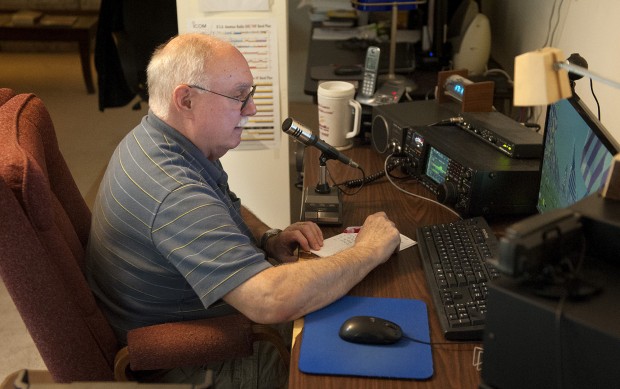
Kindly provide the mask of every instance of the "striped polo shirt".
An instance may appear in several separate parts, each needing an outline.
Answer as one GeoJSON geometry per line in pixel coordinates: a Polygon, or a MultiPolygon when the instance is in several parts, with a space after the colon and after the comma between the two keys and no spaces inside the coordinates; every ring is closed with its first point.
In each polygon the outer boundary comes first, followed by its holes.
{"type": "Polygon", "coordinates": [[[87,256],[87,275],[90,284],[120,340],[124,342],[126,332],[130,329],[153,324],[210,317],[230,312],[232,308],[222,302],[222,297],[255,274],[271,266],[257,247],[252,235],[240,216],[240,200],[228,188],[228,178],[219,161],[211,162],[185,137],[150,112],[120,143],[113,154],[101,184],[93,210],[93,217],[87,256]]]}

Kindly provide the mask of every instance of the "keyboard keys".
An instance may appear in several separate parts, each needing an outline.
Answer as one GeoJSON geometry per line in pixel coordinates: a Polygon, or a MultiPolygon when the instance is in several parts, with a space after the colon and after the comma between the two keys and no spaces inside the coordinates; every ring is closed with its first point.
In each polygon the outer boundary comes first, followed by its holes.
{"type": "Polygon", "coordinates": [[[493,258],[498,253],[498,243],[487,223],[481,216],[451,223],[430,225],[418,229],[417,233],[421,255],[426,277],[440,321],[446,339],[461,340],[481,340],[486,313],[487,282],[499,277],[501,273],[485,262],[489,258],[493,258]]]}

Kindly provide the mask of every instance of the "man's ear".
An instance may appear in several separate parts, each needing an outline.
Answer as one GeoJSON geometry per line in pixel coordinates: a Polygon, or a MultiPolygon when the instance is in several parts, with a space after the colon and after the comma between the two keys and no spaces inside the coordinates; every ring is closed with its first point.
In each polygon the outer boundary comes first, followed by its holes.
{"type": "Polygon", "coordinates": [[[173,95],[173,102],[175,107],[179,112],[183,112],[189,110],[191,110],[192,106],[192,97],[190,88],[186,85],[180,85],[175,88],[173,95]]]}

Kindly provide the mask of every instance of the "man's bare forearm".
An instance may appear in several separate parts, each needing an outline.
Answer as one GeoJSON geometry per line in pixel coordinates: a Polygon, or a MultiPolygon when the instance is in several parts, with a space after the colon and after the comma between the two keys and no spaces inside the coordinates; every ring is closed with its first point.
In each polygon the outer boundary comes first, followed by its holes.
{"type": "Polygon", "coordinates": [[[373,258],[373,250],[361,247],[353,247],[328,258],[302,261],[268,269],[256,275],[226,296],[225,300],[256,322],[267,323],[275,323],[289,321],[303,316],[308,313],[325,306],[346,294],[349,290],[363,279],[374,267],[383,262],[381,258],[373,258]]]}

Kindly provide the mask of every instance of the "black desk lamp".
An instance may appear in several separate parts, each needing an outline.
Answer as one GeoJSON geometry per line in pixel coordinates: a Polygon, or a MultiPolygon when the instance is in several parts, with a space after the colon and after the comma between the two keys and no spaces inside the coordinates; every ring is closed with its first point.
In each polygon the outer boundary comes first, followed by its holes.
{"type": "Polygon", "coordinates": [[[352,5],[358,10],[363,11],[383,11],[391,8],[392,13],[391,18],[390,48],[389,59],[389,66],[386,81],[394,83],[412,83],[412,81],[395,74],[396,42],[398,11],[401,10],[406,10],[415,8],[414,6],[425,4],[427,0],[389,0],[385,1],[375,0],[368,1],[360,0],[351,0],[352,5]]]}

